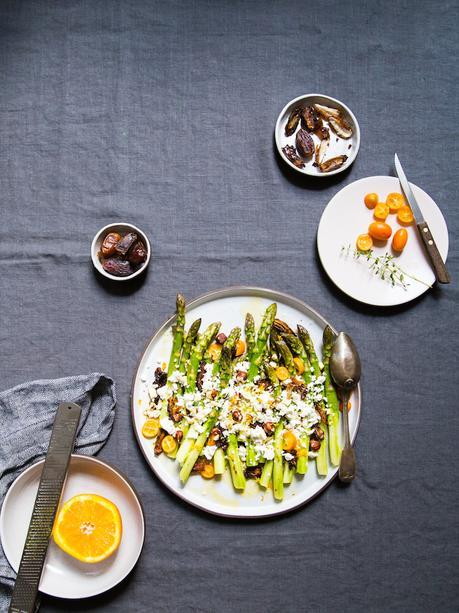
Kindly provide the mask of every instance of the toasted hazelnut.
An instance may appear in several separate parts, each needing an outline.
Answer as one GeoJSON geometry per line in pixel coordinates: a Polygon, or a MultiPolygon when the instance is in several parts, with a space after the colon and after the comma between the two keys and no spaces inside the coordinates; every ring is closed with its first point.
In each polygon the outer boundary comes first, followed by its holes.
{"type": "Polygon", "coordinates": [[[309,449],[314,452],[315,452],[319,450],[321,446],[321,442],[317,440],[313,439],[311,439],[309,443],[309,449]]]}
{"type": "Polygon", "coordinates": [[[232,416],[235,421],[240,422],[242,419],[242,415],[240,411],[236,409],[232,411],[232,416]]]}
{"type": "Polygon", "coordinates": [[[273,422],[269,422],[269,421],[264,423],[263,428],[265,432],[268,436],[272,436],[274,433],[275,428],[273,422]]]}

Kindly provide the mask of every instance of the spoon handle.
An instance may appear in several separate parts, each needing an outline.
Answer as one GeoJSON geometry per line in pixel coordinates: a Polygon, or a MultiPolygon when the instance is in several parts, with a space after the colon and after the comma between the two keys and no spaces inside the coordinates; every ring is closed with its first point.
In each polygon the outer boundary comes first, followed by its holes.
{"type": "Polygon", "coordinates": [[[356,470],[356,463],[354,450],[351,446],[350,439],[349,425],[348,410],[349,392],[343,390],[342,398],[343,406],[344,428],[344,447],[342,451],[339,468],[339,478],[341,482],[348,483],[354,479],[356,470]]]}

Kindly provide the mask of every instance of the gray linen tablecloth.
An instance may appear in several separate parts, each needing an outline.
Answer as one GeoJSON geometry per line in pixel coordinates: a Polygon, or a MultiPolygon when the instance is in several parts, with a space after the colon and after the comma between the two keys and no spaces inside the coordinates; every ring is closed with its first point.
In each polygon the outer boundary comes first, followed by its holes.
{"type": "Polygon", "coordinates": [[[147,534],[144,552],[132,575],[114,591],[89,601],[72,603],[44,597],[42,611],[238,612],[268,613],[306,611],[361,613],[455,611],[459,608],[458,584],[457,389],[458,268],[457,141],[457,2],[418,0],[396,2],[333,0],[327,3],[246,1],[75,0],[71,2],[4,0],[0,7],[0,176],[1,196],[0,291],[1,389],[31,379],[60,377],[91,370],[110,372],[116,380],[119,401],[115,428],[101,455],[124,470],[141,494],[147,517],[147,534]],[[275,521],[226,521],[197,512],[165,491],[150,472],[134,440],[130,422],[129,389],[136,361],[148,336],[172,313],[177,289],[189,299],[216,287],[241,284],[265,285],[300,297],[354,337],[363,359],[363,417],[357,443],[360,476],[348,490],[333,484],[313,504],[275,521]],[[399,153],[412,181],[430,193],[445,213],[452,241],[448,262],[453,282],[404,307],[380,310],[352,302],[331,285],[319,265],[314,239],[323,207],[341,187],[361,177],[390,174],[394,150],[399,153]],[[309,92],[323,92],[347,102],[360,121],[363,146],[351,171],[332,180],[304,180],[289,173],[273,152],[273,128],[278,112],[290,98],[309,92]],[[153,254],[148,276],[142,285],[113,287],[100,282],[92,270],[88,252],[92,237],[103,224],[122,219],[139,225],[151,237],[153,254]]]}

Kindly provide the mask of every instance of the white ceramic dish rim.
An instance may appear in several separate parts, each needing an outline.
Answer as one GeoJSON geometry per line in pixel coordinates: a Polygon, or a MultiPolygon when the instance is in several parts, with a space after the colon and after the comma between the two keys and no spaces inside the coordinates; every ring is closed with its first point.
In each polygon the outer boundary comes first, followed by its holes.
{"type": "MultiPolygon", "coordinates": [[[[361,181],[369,179],[376,181],[389,178],[394,179],[398,181],[398,178],[390,175],[374,175],[376,176],[363,177],[341,188],[328,202],[323,211],[317,228],[316,241],[318,255],[323,269],[332,283],[341,291],[346,295],[360,303],[383,308],[390,308],[406,304],[423,296],[430,288],[426,287],[422,292],[405,300],[398,300],[389,304],[376,301],[369,302],[363,300],[352,292],[345,288],[335,280],[325,266],[323,262],[321,251],[319,247],[319,234],[323,217],[328,206],[342,191],[361,181]]],[[[446,252],[446,258],[449,252],[449,235],[446,221],[441,210],[431,196],[424,190],[413,183],[409,182],[411,189],[418,190],[429,199],[433,201],[438,210],[446,228],[447,237],[446,252]]]]}
{"type": "MultiPolygon", "coordinates": [[[[255,520],[268,517],[278,517],[306,505],[321,493],[336,479],[338,472],[338,467],[333,469],[334,473],[330,479],[312,495],[307,499],[274,512],[261,513],[256,515],[244,514],[238,514],[233,511],[226,513],[211,509],[194,501],[189,500],[182,491],[173,488],[166,482],[149,457],[145,454],[135,422],[134,392],[137,379],[139,375],[140,366],[147,349],[176,321],[176,313],[165,321],[146,343],[137,363],[131,386],[131,420],[137,443],[146,461],[163,486],[188,504],[210,514],[231,519],[240,519],[255,520]]],[[[300,311],[309,317],[312,315],[322,322],[324,326],[329,325],[336,334],[337,330],[321,315],[314,309],[299,299],[289,294],[266,288],[251,286],[231,286],[210,291],[194,299],[186,305],[186,311],[193,309],[213,300],[245,294],[256,297],[268,298],[274,301],[279,300],[300,311]]],[[[355,430],[351,436],[351,442],[354,443],[360,426],[361,416],[362,394],[360,382],[355,391],[357,395],[359,410],[355,430]]]]}
{"type": "Polygon", "coordinates": [[[105,226],[98,231],[92,240],[91,249],[91,258],[94,266],[98,272],[107,278],[114,281],[121,282],[129,281],[143,273],[149,264],[151,255],[151,246],[148,238],[144,232],[134,225],[126,222],[115,222],[105,226]],[[147,249],[147,258],[141,267],[132,274],[124,277],[120,277],[109,274],[104,269],[99,259],[98,254],[99,250],[98,245],[99,240],[103,234],[121,227],[132,230],[139,234],[147,249]]]}
{"type": "Polygon", "coordinates": [[[360,126],[355,116],[348,106],[339,100],[324,94],[315,93],[301,95],[289,101],[282,109],[277,119],[275,126],[275,140],[277,149],[282,160],[295,170],[301,174],[313,177],[322,178],[330,177],[340,173],[349,168],[355,160],[358,154],[360,146],[360,126]],[[287,109],[292,105],[313,97],[319,97],[327,100],[331,103],[342,107],[350,116],[354,124],[356,139],[356,143],[351,154],[343,166],[333,171],[326,173],[312,173],[306,168],[301,169],[297,167],[284,156],[279,138],[280,128],[281,121],[287,109]]]}
{"type": "MultiPolygon", "coordinates": [[[[137,556],[123,577],[122,577],[102,591],[97,591],[81,596],[66,596],[65,598],[70,600],[91,598],[107,591],[113,588],[126,578],[132,571],[138,561],[144,546],[145,538],[145,516],[141,500],[132,484],[128,478],[116,468],[107,462],[94,457],[81,454],[72,454],[71,457],[80,460],[92,462],[100,465],[112,472],[124,482],[131,491],[134,499],[137,504],[142,522],[141,530],[142,534],[137,556]]],[[[28,474],[46,461],[42,459],[34,463],[18,475],[9,487],[4,499],[0,513],[0,538],[4,552],[8,562],[16,573],[18,569],[13,566],[8,558],[6,551],[3,545],[6,541],[5,536],[5,509],[7,508],[9,497],[14,494],[15,487],[19,481],[25,479],[28,474]]],[[[46,592],[40,589],[41,592],[54,597],[59,597],[58,594],[46,592]]]]}

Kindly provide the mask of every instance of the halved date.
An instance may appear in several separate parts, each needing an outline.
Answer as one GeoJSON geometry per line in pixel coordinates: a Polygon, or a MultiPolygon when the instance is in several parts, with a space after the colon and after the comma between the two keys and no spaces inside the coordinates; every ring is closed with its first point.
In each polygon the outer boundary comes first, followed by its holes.
{"type": "Polygon", "coordinates": [[[126,255],[129,250],[132,246],[138,239],[137,233],[130,232],[123,236],[120,241],[116,244],[115,249],[116,252],[121,255],[126,255]]]}
{"type": "Polygon", "coordinates": [[[133,274],[134,270],[130,262],[126,260],[122,260],[116,257],[105,259],[101,262],[103,267],[106,272],[114,276],[122,277],[127,276],[133,274]]]}
{"type": "Polygon", "coordinates": [[[303,108],[301,116],[301,127],[311,132],[313,132],[318,129],[321,125],[321,120],[316,110],[311,106],[307,106],[303,108]]]}
{"type": "Polygon", "coordinates": [[[293,109],[290,114],[285,128],[285,136],[291,136],[295,131],[299,123],[302,111],[302,107],[298,106],[293,109]]]}

